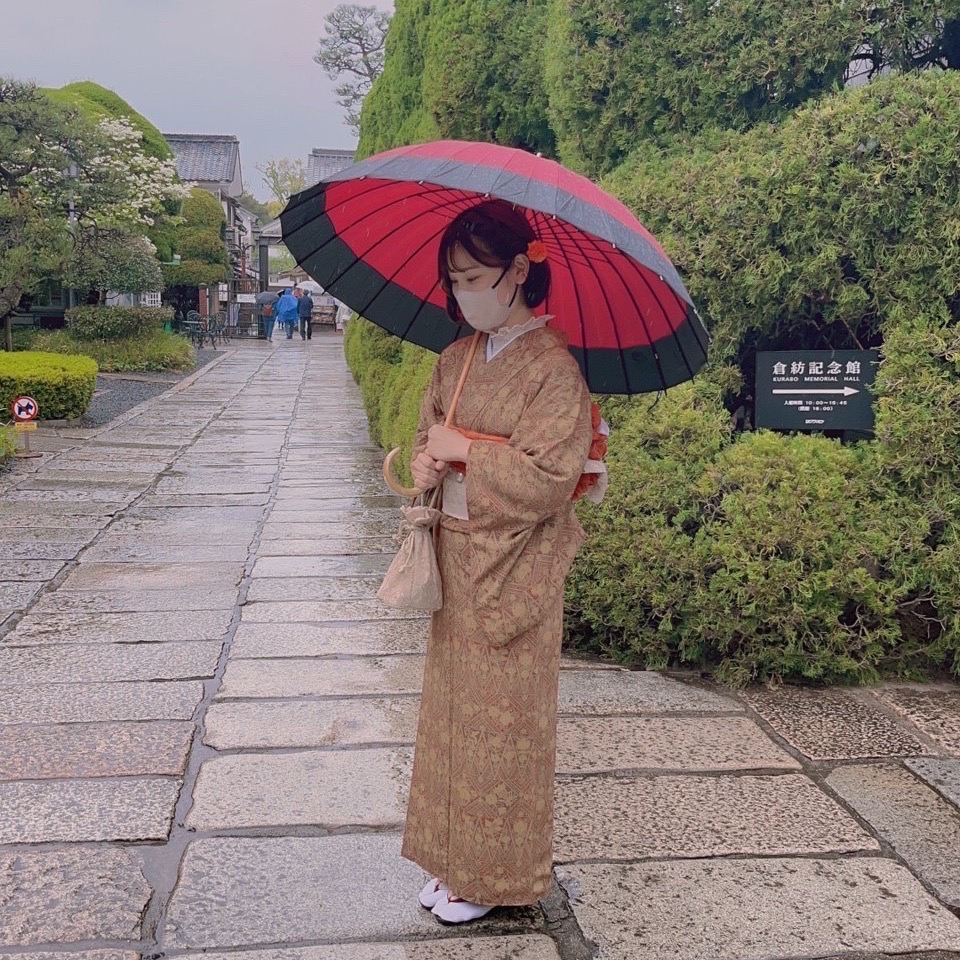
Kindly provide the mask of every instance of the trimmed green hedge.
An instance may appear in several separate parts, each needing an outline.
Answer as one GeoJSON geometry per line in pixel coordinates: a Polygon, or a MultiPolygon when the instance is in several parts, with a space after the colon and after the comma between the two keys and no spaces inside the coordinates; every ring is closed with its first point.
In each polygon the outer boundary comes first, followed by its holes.
{"type": "Polygon", "coordinates": [[[104,372],[152,372],[168,370],[189,370],[195,366],[195,350],[186,338],[176,334],[160,331],[145,336],[106,341],[78,340],[67,331],[36,332],[30,341],[31,348],[59,354],[88,356],[95,360],[100,370],[104,372]]]}
{"type": "Polygon", "coordinates": [[[365,319],[355,317],[345,326],[344,349],[349,368],[358,383],[368,419],[371,438],[387,451],[398,446],[402,449],[396,464],[398,475],[407,483],[413,482],[409,472],[413,438],[418,420],[421,400],[431,377],[436,355],[426,350],[399,340],[365,319]]]}
{"type": "Polygon", "coordinates": [[[146,336],[161,331],[166,323],[173,320],[173,310],[167,307],[77,306],[66,311],[68,328],[72,336],[81,341],[115,341],[146,336]]]}
{"type": "Polygon", "coordinates": [[[40,420],[71,419],[81,416],[86,410],[93,396],[98,365],[91,358],[30,351],[26,352],[0,352],[0,408],[8,410],[17,395],[29,395],[38,402],[40,420]]]}
{"type": "Polygon", "coordinates": [[[16,448],[16,442],[14,433],[11,429],[0,427],[0,461],[12,455],[16,448]]]}
{"type": "MultiPolygon", "coordinates": [[[[694,382],[674,389],[656,404],[651,397],[604,399],[605,414],[611,423],[609,493],[599,509],[585,503],[578,510],[589,535],[567,584],[568,641],[631,665],[699,667],[734,685],[756,680],[868,683],[889,675],[918,679],[948,670],[960,676],[960,495],[960,159],[954,133],[960,126],[960,73],[932,72],[919,76],[897,76],[799,110],[779,125],[705,135],[668,151],[645,146],[607,181],[661,241],[680,269],[714,337],[710,361],[694,382]],[[732,410],[751,404],[756,350],[879,347],[883,358],[875,380],[876,439],[848,445],[823,436],[734,431],[732,410]]],[[[417,360],[384,333],[357,325],[352,357],[378,441],[395,446],[394,424],[413,424],[419,398],[395,392],[415,378],[417,360]]]]}

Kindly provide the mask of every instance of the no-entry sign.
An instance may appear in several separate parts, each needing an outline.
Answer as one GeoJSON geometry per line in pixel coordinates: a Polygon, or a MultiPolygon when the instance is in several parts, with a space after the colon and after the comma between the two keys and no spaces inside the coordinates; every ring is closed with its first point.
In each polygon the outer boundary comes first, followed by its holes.
{"type": "Polygon", "coordinates": [[[12,416],[15,422],[28,422],[36,419],[39,412],[39,406],[34,398],[27,395],[22,395],[15,398],[11,405],[12,416]]]}

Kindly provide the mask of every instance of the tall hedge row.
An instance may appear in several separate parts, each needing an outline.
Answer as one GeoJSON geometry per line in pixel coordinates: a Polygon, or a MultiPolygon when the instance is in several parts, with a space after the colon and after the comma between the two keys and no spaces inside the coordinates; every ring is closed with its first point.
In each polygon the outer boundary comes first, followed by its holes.
{"type": "MultiPolygon", "coordinates": [[[[567,625],[570,642],[634,664],[700,666],[735,684],[763,678],[867,683],[884,674],[918,677],[946,668],[960,674],[960,253],[958,220],[960,77],[952,72],[893,78],[804,107],[777,125],[759,124],[746,133],[706,132],[680,146],[639,148],[604,184],[637,211],[678,264],[714,336],[712,359],[696,381],[670,391],[665,398],[609,398],[602,401],[614,428],[610,443],[611,488],[602,507],[582,506],[581,516],[589,535],[567,586],[567,625]],[[756,349],[880,347],[883,359],[876,382],[876,439],[849,445],[822,436],[735,432],[731,410],[750,401],[756,349]]],[[[430,362],[369,325],[356,323],[350,353],[379,440],[390,447],[415,421],[420,392],[397,387],[428,371],[430,362]]]]}
{"type": "Polygon", "coordinates": [[[548,115],[544,37],[547,30],[548,0],[398,0],[387,38],[385,68],[363,104],[359,157],[395,146],[442,137],[483,140],[552,153],[556,147],[548,115]]]}

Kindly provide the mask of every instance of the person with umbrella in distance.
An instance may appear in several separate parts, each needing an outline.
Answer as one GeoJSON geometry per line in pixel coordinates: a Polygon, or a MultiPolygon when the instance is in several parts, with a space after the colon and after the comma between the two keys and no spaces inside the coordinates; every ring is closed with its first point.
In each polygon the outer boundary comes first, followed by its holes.
{"type": "Polygon", "coordinates": [[[292,339],[294,329],[298,320],[298,299],[294,295],[291,288],[286,288],[276,303],[275,308],[276,319],[286,331],[286,339],[292,339]]]}
{"type": "Polygon", "coordinates": [[[554,760],[564,581],[583,536],[572,501],[593,441],[591,396],[562,333],[547,327],[549,316],[533,314],[550,291],[550,263],[526,217],[507,202],[491,200],[470,208],[450,224],[440,241],[438,270],[450,317],[478,332],[477,354],[466,376],[454,428],[442,424],[471,343],[461,339],[442,352],[423,401],[411,473],[419,489],[443,488],[438,553],[444,592],[443,608],[433,615],[403,853],[435,875],[420,894],[420,902],[446,924],[481,918],[496,905],[536,904],[551,888],[554,760]]]}
{"type": "Polygon", "coordinates": [[[276,292],[267,290],[258,294],[256,298],[261,335],[268,341],[272,341],[272,337],[275,320],[275,309],[279,296],[276,292]]]}
{"type": "Polygon", "coordinates": [[[367,159],[292,198],[282,215],[284,242],[310,275],[357,313],[402,338],[440,353],[421,407],[411,466],[416,487],[402,488],[389,471],[396,449],[386,459],[384,473],[391,488],[405,497],[442,490],[436,551],[442,582],[442,606],[432,614],[402,854],[432,875],[417,897],[444,924],[475,921],[497,906],[531,905],[549,893],[552,883],[553,800],[564,582],[583,536],[572,502],[583,492],[593,500],[603,485],[604,426],[589,393],[632,394],[662,390],[692,377],[706,360],[708,338],[681,280],[661,247],[625,206],[590,182],[550,160],[498,145],[453,140],[397,148],[367,159]]]}

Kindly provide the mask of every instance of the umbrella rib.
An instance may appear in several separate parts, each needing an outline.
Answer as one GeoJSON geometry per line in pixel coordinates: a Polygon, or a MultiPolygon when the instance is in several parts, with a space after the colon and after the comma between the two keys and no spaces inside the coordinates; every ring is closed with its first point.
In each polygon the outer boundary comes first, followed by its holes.
{"type": "MultiPolygon", "coordinates": [[[[590,362],[587,333],[584,321],[584,307],[581,298],[579,286],[574,279],[573,286],[578,308],[576,314],[580,327],[581,341],[583,345],[584,369],[583,373],[585,380],[589,379],[588,375],[590,362]]],[[[565,221],[558,221],[556,217],[549,217],[543,214],[545,225],[555,240],[556,247],[561,252],[569,264],[570,259],[567,255],[565,246],[562,242],[561,235],[557,224],[565,221]]],[[[597,286],[602,289],[597,272],[590,263],[585,260],[585,264],[593,273],[597,280],[597,286]]]]}
{"type": "MultiPolygon", "coordinates": [[[[437,207],[432,207],[423,210],[385,234],[379,235],[373,243],[363,252],[353,251],[355,259],[327,283],[330,286],[342,279],[374,249],[382,243],[389,240],[396,233],[408,226],[411,221],[434,213],[437,207]]],[[[319,254],[328,243],[340,238],[342,233],[362,222],[366,215],[339,229],[328,241],[316,247],[297,260],[301,263],[319,254]]],[[[403,266],[410,262],[412,256],[406,259],[367,300],[364,308],[357,308],[357,312],[361,314],[381,293],[403,266]]],[[[429,196],[434,193],[444,193],[449,192],[448,188],[432,187],[432,189],[422,192],[419,196],[429,196]]],[[[382,210],[388,210],[391,206],[405,202],[409,197],[403,197],[382,206],[382,210]]],[[[432,234],[414,253],[418,253],[432,241],[436,234],[432,234]]],[[[385,181],[383,187],[393,186],[389,182],[385,181]]]]}

